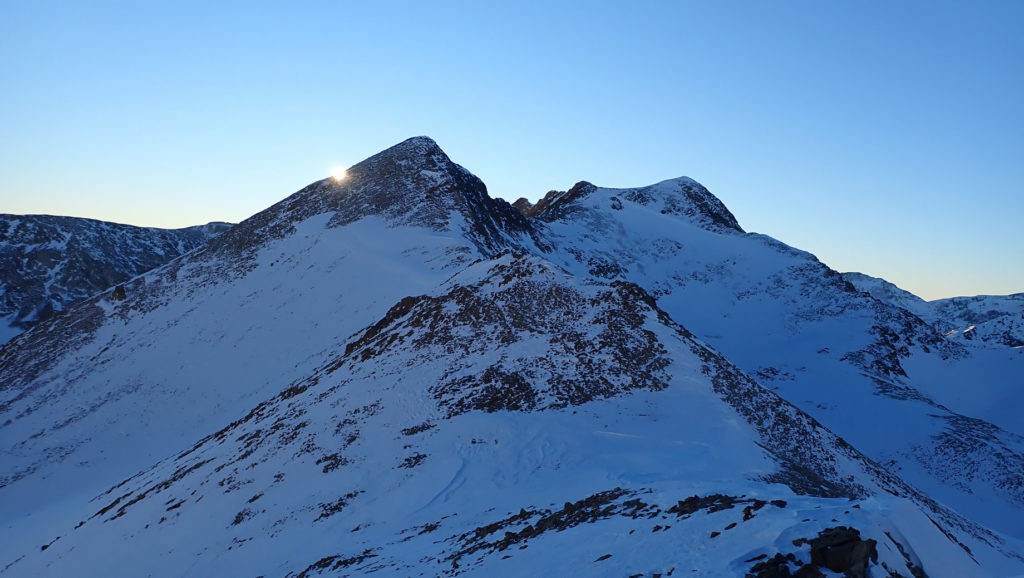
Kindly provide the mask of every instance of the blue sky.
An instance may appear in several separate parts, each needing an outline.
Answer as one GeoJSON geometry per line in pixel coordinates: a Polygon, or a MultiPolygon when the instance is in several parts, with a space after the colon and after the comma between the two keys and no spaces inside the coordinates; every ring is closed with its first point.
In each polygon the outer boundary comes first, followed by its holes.
{"type": "Polygon", "coordinates": [[[326,174],[332,165],[349,165],[410,136],[429,135],[454,159],[485,180],[493,196],[535,198],[583,180],[610,187],[638,186],[685,175],[700,181],[727,204],[747,230],[761,232],[813,253],[834,268],[882,276],[926,298],[1024,291],[1021,233],[1024,211],[1024,7],[1022,2],[466,2],[124,2],[0,1],[0,212],[66,214],[149,226],[178,227],[210,221],[243,219],[326,174]]]}

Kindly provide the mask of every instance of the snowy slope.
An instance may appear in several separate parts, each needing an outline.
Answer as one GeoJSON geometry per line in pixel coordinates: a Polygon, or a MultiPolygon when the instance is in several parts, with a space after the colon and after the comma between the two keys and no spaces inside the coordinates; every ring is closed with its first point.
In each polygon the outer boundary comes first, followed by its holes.
{"type": "Polygon", "coordinates": [[[914,360],[970,358],[915,317],[858,293],[811,256],[759,235],[746,235],[720,201],[688,178],[621,192],[579,185],[519,214],[427,139],[415,137],[350,168],[346,181],[320,180],[247,220],[196,251],[37,325],[0,350],[0,574],[8,575],[340,575],[379,572],[395,576],[564,574],[735,576],[810,563],[837,534],[866,561],[871,539],[877,551],[872,573],[925,571],[934,576],[1006,576],[1024,572],[1014,523],[985,509],[982,492],[1009,516],[1021,512],[1012,487],[1002,488],[991,445],[1003,442],[1012,469],[1019,439],[997,427],[966,456],[976,476],[973,495],[927,471],[906,471],[938,460],[943,420],[959,415],[938,406],[895,371],[914,360]],[[880,420],[895,450],[863,427],[864,415],[880,420]]]}
{"type": "Polygon", "coordinates": [[[0,215],[0,345],[38,321],[49,317],[86,298],[163,264],[198,247],[229,228],[230,224],[218,223],[173,230],[139,227],[80,218],[39,215],[0,215]]]}
{"type": "Polygon", "coordinates": [[[930,324],[948,340],[969,351],[969,355],[938,362],[926,356],[912,356],[902,362],[917,387],[939,403],[962,413],[991,423],[1020,435],[1024,435],[1020,409],[1024,407],[1024,378],[1020,373],[1021,346],[1024,342],[1024,299],[1021,295],[960,297],[927,302],[884,280],[857,273],[843,273],[843,277],[857,288],[886,303],[906,309],[930,324]]]}
{"type": "Polygon", "coordinates": [[[926,301],[886,281],[859,273],[843,273],[844,277],[860,290],[868,292],[881,301],[904,308],[925,320],[952,339],[967,344],[971,342],[999,347],[1024,347],[1024,293],[1003,296],[983,295],[967,297],[958,297],[926,301]]]}
{"type": "Polygon", "coordinates": [[[520,575],[525,572],[666,573],[674,570],[724,577],[749,570],[760,556],[783,552],[810,563],[809,551],[791,543],[842,523],[878,542],[879,564],[905,573],[911,565],[973,573],[981,569],[969,554],[1002,569],[1024,567],[998,555],[997,548],[1012,547],[950,513],[934,508],[794,407],[752,381],[673,322],[635,285],[583,283],[540,259],[506,253],[471,266],[426,295],[404,299],[303,378],[174,457],[117,485],[65,516],[45,550],[30,549],[11,569],[27,573],[141,574],[168,569],[193,575],[380,572],[390,575],[520,575]],[[129,556],[91,556],[115,543],[129,556]]]}
{"type": "Polygon", "coordinates": [[[1024,522],[1019,514],[1024,505],[1024,427],[1019,419],[1019,404],[995,409],[994,401],[1024,401],[1019,393],[1024,360],[1018,351],[991,364],[992,357],[973,354],[912,314],[864,294],[811,255],[763,235],[744,233],[723,205],[705,199],[711,194],[691,179],[681,178],[638,189],[604,189],[582,182],[566,193],[554,193],[527,213],[545,222],[561,264],[579,275],[628,280],[646,289],[664,310],[741,367],[872,457],[960,511],[965,511],[997,529],[1024,539],[1024,522]],[[985,379],[971,385],[982,403],[969,403],[953,392],[962,391],[965,374],[985,379]]]}
{"type": "Polygon", "coordinates": [[[1,441],[5,456],[0,477],[8,497],[0,507],[20,513],[31,511],[55,492],[98,490],[112,472],[125,477],[186,444],[198,432],[217,426],[267,393],[308,374],[319,359],[409,293],[431,288],[480,256],[493,231],[472,229],[462,212],[470,195],[485,196],[482,185],[469,189],[456,180],[479,181],[446,159],[435,146],[422,151],[409,142],[353,167],[345,184],[320,181],[232,229],[199,251],[124,285],[123,297],[111,291],[90,300],[59,321],[45,322],[17,338],[0,359],[4,387],[0,392],[1,441]],[[434,212],[422,225],[402,226],[400,220],[419,211],[393,212],[393,206],[378,202],[383,195],[421,186],[424,178],[434,188],[424,204],[452,210],[434,212]],[[363,211],[364,217],[343,227],[334,224],[344,212],[330,210],[344,198],[346,210],[363,211]],[[377,166],[416,162],[403,170],[379,170],[377,166]],[[114,457],[105,455],[106,448],[121,448],[114,457]],[[375,169],[367,180],[359,176],[369,167],[375,169]]]}

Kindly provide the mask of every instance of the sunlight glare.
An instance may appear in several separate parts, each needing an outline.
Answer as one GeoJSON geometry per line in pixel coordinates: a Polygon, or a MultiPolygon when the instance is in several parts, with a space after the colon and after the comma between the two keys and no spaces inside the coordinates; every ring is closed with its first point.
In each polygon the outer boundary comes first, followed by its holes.
{"type": "Polygon", "coordinates": [[[347,177],[347,171],[343,167],[338,166],[331,168],[330,173],[331,178],[337,181],[342,180],[347,177]]]}

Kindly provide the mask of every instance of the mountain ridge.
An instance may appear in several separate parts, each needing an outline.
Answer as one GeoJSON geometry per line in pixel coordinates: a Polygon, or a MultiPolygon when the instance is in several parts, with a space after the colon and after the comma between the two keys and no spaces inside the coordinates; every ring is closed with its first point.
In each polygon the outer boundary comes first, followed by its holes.
{"type": "Polygon", "coordinates": [[[945,298],[927,301],[887,281],[860,273],[851,272],[842,274],[860,290],[867,292],[881,301],[907,309],[946,335],[964,341],[979,341],[995,346],[1004,346],[1012,348],[1024,346],[1024,293],[1004,295],[983,295],[945,298]]]}
{"type": "Polygon", "coordinates": [[[80,554],[129,545],[134,557],[115,561],[122,572],[351,573],[524,574],[571,568],[627,574],[694,570],[710,576],[752,573],[756,562],[779,554],[781,566],[815,565],[805,542],[843,522],[877,543],[877,567],[893,572],[1019,573],[1024,565],[1011,516],[1021,507],[999,494],[1001,481],[1019,469],[1022,439],[957,409],[962,402],[922,389],[920,375],[952,364],[966,371],[990,354],[944,338],[917,316],[870,297],[808,253],[742,230],[720,200],[686,178],[633,189],[601,189],[585,182],[550,198],[530,219],[503,201],[489,201],[485,186],[426,138],[414,137],[351,168],[347,179],[314,182],[196,251],[42,323],[0,351],[0,441],[8,458],[0,474],[0,537],[12,544],[6,569],[22,573],[50,569],[112,571],[115,558],[80,554]],[[972,479],[940,467],[952,455],[972,479]],[[883,425],[885,438],[863,425],[865,414],[883,425]]]}
{"type": "Polygon", "coordinates": [[[580,181],[567,191],[550,191],[534,205],[524,198],[517,200],[514,206],[526,217],[547,221],[563,218],[574,209],[574,205],[594,194],[609,196],[614,207],[621,206],[620,196],[644,206],[656,205],[661,213],[684,216],[706,228],[713,230],[731,230],[743,233],[743,229],[725,205],[698,182],[688,177],[678,177],[642,187],[617,189],[599,187],[586,181],[580,181]]]}
{"type": "Polygon", "coordinates": [[[36,323],[62,311],[85,298],[114,286],[197,248],[210,239],[230,228],[231,224],[216,222],[179,229],[162,229],[129,225],[84,218],[43,215],[0,215],[0,326],[0,340],[6,341],[36,323]]]}

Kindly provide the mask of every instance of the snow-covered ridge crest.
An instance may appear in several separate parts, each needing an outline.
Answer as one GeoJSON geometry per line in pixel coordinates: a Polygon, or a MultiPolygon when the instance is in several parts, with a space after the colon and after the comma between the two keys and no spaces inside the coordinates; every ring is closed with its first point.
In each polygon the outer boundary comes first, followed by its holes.
{"type": "Polygon", "coordinates": [[[662,214],[673,215],[684,218],[703,228],[718,232],[731,231],[744,232],[733,215],[724,204],[701,184],[685,176],[663,181],[644,187],[620,189],[602,188],[582,180],[567,191],[551,191],[534,205],[523,199],[518,200],[515,205],[524,215],[546,221],[564,218],[592,198],[607,199],[613,209],[621,210],[625,201],[656,210],[662,214]]]}
{"type": "Polygon", "coordinates": [[[885,280],[855,272],[841,274],[859,290],[870,294],[880,301],[909,311],[930,324],[947,337],[961,343],[975,342],[993,347],[1024,347],[1024,292],[1002,296],[998,295],[982,295],[966,297],[956,297],[927,301],[885,280]]]}

